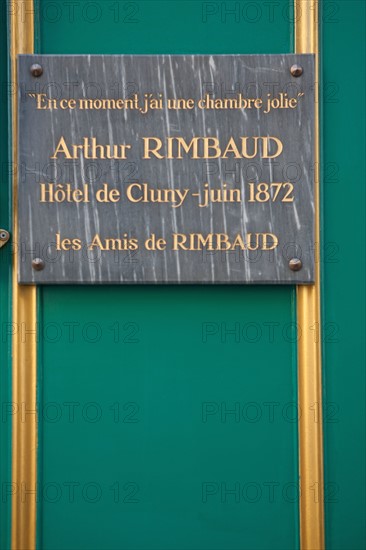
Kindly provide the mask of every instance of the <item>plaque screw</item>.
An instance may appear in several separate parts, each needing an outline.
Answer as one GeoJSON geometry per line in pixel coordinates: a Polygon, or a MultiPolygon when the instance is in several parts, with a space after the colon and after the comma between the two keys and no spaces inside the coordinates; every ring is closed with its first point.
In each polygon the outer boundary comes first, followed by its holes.
{"type": "Polygon", "coordinates": [[[37,64],[33,64],[30,69],[31,74],[35,77],[40,77],[43,73],[43,69],[41,65],[37,64]]]}
{"type": "Polygon", "coordinates": [[[45,268],[45,264],[43,260],[39,258],[34,258],[32,262],[32,266],[35,271],[41,271],[45,268]]]}
{"type": "Polygon", "coordinates": [[[10,238],[10,234],[7,230],[3,229],[0,229],[0,248],[1,248],[8,242],[10,238]]]}
{"type": "Polygon", "coordinates": [[[297,271],[301,270],[302,266],[302,261],[298,258],[292,258],[289,262],[289,268],[293,271],[297,271]]]}
{"type": "Polygon", "coordinates": [[[291,67],[290,71],[292,76],[297,77],[301,76],[303,73],[303,68],[300,66],[296,64],[295,64],[291,67]]]}

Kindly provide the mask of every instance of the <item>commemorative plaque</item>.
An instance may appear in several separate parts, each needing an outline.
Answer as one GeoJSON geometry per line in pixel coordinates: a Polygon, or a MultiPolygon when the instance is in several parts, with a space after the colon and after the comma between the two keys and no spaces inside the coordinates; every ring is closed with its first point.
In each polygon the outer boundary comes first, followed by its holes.
{"type": "Polygon", "coordinates": [[[305,284],[314,282],[314,60],[313,55],[159,55],[71,56],[19,55],[19,168],[18,172],[19,282],[24,284],[225,283],[305,284]]]}

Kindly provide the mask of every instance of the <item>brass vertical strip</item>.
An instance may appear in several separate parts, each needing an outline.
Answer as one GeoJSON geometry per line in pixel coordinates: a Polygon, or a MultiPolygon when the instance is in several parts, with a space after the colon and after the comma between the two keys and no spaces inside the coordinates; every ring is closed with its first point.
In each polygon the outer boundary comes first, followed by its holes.
{"type": "Polygon", "coordinates": [[[300,507],[300,541],[302,550],[319,550],[324,548],[323,459],[322,400],[322,385],[321,326],[320,275],[320,204],[319,181],[319,57],[318,0],[295,0],[295,53],[315,53],[315,165],[314,174],[315,196],[315,241],[314,246],[315,254],[316,278],[314,286],[297,286],[297,319],[302,332],[298,345],[298,385],[299,407],[302,412],[299,422],[299,463],[301,490],[300,507]]]}
{"type": "Polygon", "coordinates": [[[17,115],[18,100],[17,55],[23,53],[34,53],[34,7],[33,0],[13,0],[8,4],[10,15],[10,45],[11,77],[15,92],[12,97],[12,148],[13,174],[13,244],[14,248],[12,274],[13,337],[12,342],[12,396],[15,412],[12,425],[12,478],[13,486],[11,544],[13,550],[34,550],[36,542],[36,498],[35,492],[37,477],[37,421],[35,412],[36,406],[36,374],[37,370],[36,357],[37,352],[35,331],[36,327],[36,288],[32,286],[19,286],[17,280],[19,258],[17,197],[18,193],[18,151],[17,144],[18,140],[17,115]]]}

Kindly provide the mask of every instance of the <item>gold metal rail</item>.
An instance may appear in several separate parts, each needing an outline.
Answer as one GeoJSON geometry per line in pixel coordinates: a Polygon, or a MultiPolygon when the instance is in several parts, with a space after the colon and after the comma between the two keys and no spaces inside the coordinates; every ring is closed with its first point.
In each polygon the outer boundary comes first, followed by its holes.
{"type": "MultiPolygon", "coordinates": [[[[37,470],[37,436],[36,403],[37,345],[35,332],[36,326],[36,288],[32,286],[20,286],[17,281],[18,263],[18,211],[17,206],[18,184],[18,170],[17,149],[18,137],[17,116],[18,94],[14,93],[12,97],[12,150],[13,174],[13,238],[12,295],[13,333],[12,344],[12,396],[14,411],[12,426],[12,513],[11,544],[14,550],[34,550],[36,543],[36,495],[31,492],[36,490],[37,470]]],[[[34,52],[34,9],[33,0],[13,0],[9,3],[10,19],[10,45],[11,77],[16,93],[18,88],[17,69],[17,54],[34,52]]]]}
{"type": "Polygon", "coordinates": [[[302,550],[320,550],[324,548],[323,447],[322,412],[322,381],[320,271],[320,211],[319,176],[319,27],[318,12],[319,8],[317,0],[295,0],[295,53],[315,53],[315,139],[315,241],[314,245],[316,273],[315,286],[297,286],[297,320],[302,332],[298,345],[298,395],[300,415],[299,424],[299,466],[301,491],[300,506],[300,541],[302,550]]]}

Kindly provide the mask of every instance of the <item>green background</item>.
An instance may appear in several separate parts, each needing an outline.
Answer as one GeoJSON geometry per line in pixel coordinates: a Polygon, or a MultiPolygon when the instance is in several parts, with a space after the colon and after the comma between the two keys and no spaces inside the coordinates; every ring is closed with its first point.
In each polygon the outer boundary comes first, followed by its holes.
{"type": "Polygon", "coordinates": [[[322,20],[323,102],[322,108],[323,176],[323,268],[323,328],[324,358],[323,362],[325,415],[324,429],[325,447],[325,498],[327,547],[333,550],[353,549],[358,550],[365,547],[365,492],[366,488],[365,471],[365,192],[365,52],[364,37],[366,4],[362,1],[323,2],[322,20]]]}
{"type": "MultiPolygon", "coordinates": [[[[298,501],[293,487],[298,481],[297,454],[297,424],[284,418],[283,411],[291,416],[296,398],[296,344],[282,338],[282,331],[295,317],[295,289],[290,287],[113,287],[45,288],[40,290],[43,325],[68,321],[80,323],[79,335],[88,322],[98,323],[102,329],[101,341],[93,344],[79,337],[70,345],[63,337],[56,343],[44,342],[41,370],[44,404],[65,402],[98,403],[103,415],[99,422],[87,423],[79,411],[71,425],[64,413],[59,421],[42,423],[41,483],[76,481],[81,485],[75,493],[77,502],[70,504],[66,492],[55,504],[43,499],[40,506],[39,546],[48,549],[85,548],[168,549],[213,549],[298,548],[298,501]],[[113,403],[131,403],[138,404],[137,423],[113,422],[109,408],[113,403]],[[125,323],[134,323],[138,326],[137,343],[113,342],[108,327],[119,322],[123,341],[125,323]],[[100,501],[94,505],[82,498],[82,487],[92,480],[103,490],[100,501]],[[125,503],[123,484],[136,482],[138,503],[125,503]],[[117,481],[121,486],[120,502],[114,503],[110,488],[117,481]],[[237,322],[245,336],[225,335],[225,328],[232,329],[237,322]],[[240,406],[240,415],[222,415],[222,411],[240,406]],[[266,323],[276,323],[276,331],[271,339],[266,323]],[[204,413],[217,408],[218,412],[205,419],[204,413]],[[206,328],[219,333],[204,338],[206,328]],[[269,403],[276,403],[272,421],[269,403]],[[241,491],[235,494],[225,493],[225,489],[241,491]]],[[[75,15],[75,24],[67,24],[66,17],[53,24],[40,23],[39,52],[48,54],[67,53],[282,53],[292,51],[291,23],[280,15],[275,26],[265,17],[253,24],[229,15],[222,21],[222,13],[204,16],[211,7],[195,1],[184,2],[147,2],[132,3],[138,8],[133,22],[123,21],[132,4],[121,3],[120,20],[116,22],[107,2],[101,4],[101,19],[94,25],[75,15]]]]}
{"type": "MultiPolygon", "coordinates": [[[[290,326],[297,320],[294,287],[49,287],[39,289],[39,403],[40,419],[39,462],[38,547],[46,549],[179,549],[183,550],[290,549],[299,547],[298,506],[294,485],[298,483],[297,428],[293,410],[297,400],[296,346],[290,326]],[[239,327],[239,336],[224,331],[239,327]]],[[[322,212],[323,338],[326,546],[333,550],[360,550],[365,546],[364,335],[364,261],[365,237],[363,213],[365,180],[364,143],[364,39],[365,3],[357,0],[322,3],[320,15],[322,62],[322,212]]],[[[95,2],[77,1],[73,9],[61,0],[37,2],[36,51],[49,54],[100,53],[287,53],[293,51],[292,1],[272,2],[239,2],[240,15],[224,12],[236,3],[187,1],[95,2]]],[[[11,399],[10,382],[9,339],[3,331],[10,318],[9,287],[9,251],[1,251],[1,298],[2,344],[1,397],[3,406],[11,399]]],[[[10,481],[10,419],[3,414],[1,428],[1,487],[10,481]]],[[[1,178],[1,227],[10,227],[7,171],[1,178]]],[[[9,501],[1,499],[1,549],[9,546],[9,501]]],[[[2,159],[7,159],[6,112],[2,102],[2,159]]]]}

